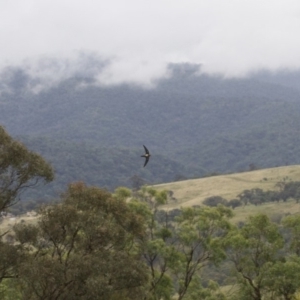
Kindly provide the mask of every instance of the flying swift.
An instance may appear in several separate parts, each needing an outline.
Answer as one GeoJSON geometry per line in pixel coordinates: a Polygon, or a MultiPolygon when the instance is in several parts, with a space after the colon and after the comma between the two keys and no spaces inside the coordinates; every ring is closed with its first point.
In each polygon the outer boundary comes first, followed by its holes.
{"type": "Polygon", "coordinates": [[[150,155],[149,151],[145,145],[143,145],[143,146],[145,150],[145,154],[140,156],[145,158],[144,168],[146,166],[148,162],[151,155],[150,155]]]}

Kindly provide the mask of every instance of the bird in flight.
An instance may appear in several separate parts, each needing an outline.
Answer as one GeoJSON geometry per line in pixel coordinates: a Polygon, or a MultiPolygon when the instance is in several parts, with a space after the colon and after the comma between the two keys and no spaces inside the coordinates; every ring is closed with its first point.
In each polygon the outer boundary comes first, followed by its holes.
{"type": "Polygon", "coordinates": [[[140,156],[145,158],[144,168],[146,166],[148,162],[151,155],[150,155],[149,151],[146,147],[144,144],[143,146],[145,150],[145,154],[140,156]]]}

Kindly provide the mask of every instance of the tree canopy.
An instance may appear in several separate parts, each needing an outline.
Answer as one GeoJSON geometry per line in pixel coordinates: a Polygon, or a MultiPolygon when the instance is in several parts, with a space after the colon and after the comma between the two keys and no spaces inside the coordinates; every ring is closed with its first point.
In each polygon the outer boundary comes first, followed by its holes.
{"type": "Polygon", "coordinates": [[[39,181],[43,180],[46,182],[53,181],[54,175],[51,165],[44,160],[41,156],[27,149],[28,148],[18,141],[13,139],[5,130],[4,128],[0,126],[0,212],[15,204],[18,200],[18,194],[24,189],[36,185],[39,181]]]}
{"type": "Polygon", "coordinates": [[[16,240],[20,243],[22,250],[26,255],[18,269],[23,295],[27,299],[116,299],[115,297],[126,299],[141,299],[141,288],[147,280],[144,264],[139,261],[139,251],[135,245],[135,239],[142,237],[144,233],[143,224],[140,220],[129,208],[123,200],[111,196],[111,194],[98,188],[85,186],[82,182],[69,185],[59,204],[42,208],[40,212],[41,218],[36,226],[20,224],[15,226],[16,240]]]}

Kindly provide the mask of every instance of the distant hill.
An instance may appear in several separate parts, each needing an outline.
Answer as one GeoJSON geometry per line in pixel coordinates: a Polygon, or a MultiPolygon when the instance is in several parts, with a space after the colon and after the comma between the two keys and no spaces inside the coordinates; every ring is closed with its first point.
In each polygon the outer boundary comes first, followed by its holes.
{"type": "MultiPolygon", "coordinates": [[[[172,197],[175,198],[162,208],[170,210],[182,207],[188,207],[196,205],[203,205],[203,201],[207,198],[213,196],[220,196],[228,200],[234,199],[245,190],[257,189],[261,189],[265,191],[273,191],[279,189],[275,185],[279,182],[285,182],[300,181],[300,165],[279,167],[232,174],[215,176],[204,178],[194,179],[156,185],[153,187],[159,190],[163,189],[169,191],[173,192],[172,197]]],[[[283,215],[290,214],[300,213],[300,206],[294,199],[286,202],[271,202],[258,205],[249,205],[235,208],[235,220],[244,220],[249,215],[262,212],[272,216],[279,214],[283,215]]]]}
{"type": "MultiPolygon", "coordinates": [[[[300,181],[300,165],[294,165],[292,166],[278,167],[224,175],[220,175],[202,178],[179,181],[153,185],[156,190],[165,190],[172,193],[172,199],[170,198],[168,204],[161,206],[160,208],[168,211],[185,207],[203,205],[203,201],[208,198],[214,196],[220,196],[228,201],[235,198],[245,190],[260,189],[264,191],[278,191],[277,182],[291,182],[300,181]]],[[[300,213],[300,204],[293,199],[289,199],[288,201],[268,202],[258,205],[249,204],[245,206],[238,207],[234,209],[234,222],[245,221],[248,216],[258,213],[265,213],[275,220],[289,214],[296,214],[300,213]]],[[[28,210],[35,209],[38,202],[27,201],[24,206],[28,210]]],[[[21,207],[17,205],[11,211],[17,214],[21,212],[21,207]]],[[[27,220],[26,216],[21,217],[27,220]]]]}
{"type": "MultiPolygon", "coordinates": [[[[34,85],[33,79],[23,69],[11,69],[1,76],[0,93],[0,124],[5,126],[10,134],[21,139],[32,149],[39,152],[52,162],[58,173],[56,177],[64,183],[77,179],[87,180],[91,184],[95,184],[112,188],[120,184],[128,185],[128,178],[135,175],[145,178],[149,183],[167,182],[183,176],[188,178],[199,177],[213,172],[224,173],[248,170],[250,164],[262,168],[300,163],[300,119],[300,71],[272,73],[264,71],[258,72],[246,78],[234,79],[225,79],[219,76],[198,75],[198,66],[184,65],[170,65],[170,77],[156,81],[156,88],[148,89],[132,85],[102,86],[96,84],[93,78],[77,77],[72,78],[34,94],[29,88],[34,85]],[[153,155],[150,164],[144,169],[140,169],[141,162],[139,158],[143,143],[148,146],[153,155]]],[[[60,190],[63,185],[56,182],[55,189],[60,190]]]]}

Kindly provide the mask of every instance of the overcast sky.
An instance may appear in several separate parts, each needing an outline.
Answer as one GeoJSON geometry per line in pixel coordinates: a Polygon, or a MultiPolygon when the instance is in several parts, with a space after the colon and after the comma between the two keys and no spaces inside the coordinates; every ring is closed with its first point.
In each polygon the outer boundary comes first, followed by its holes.
{"type": "Polygon", "coordinates": [[[166,65],[171,62],[176,63],[188,62],[201,64],[203,72],[214,73],[219,72],[229,76],[245,75],[247,72],[263,68],[274,70],[285,68],[300,69],[300,0],[145,0],[4,0],[0,0],[0,37],[1,45],[0,66],[24,63],[28,65],[34,62],[37,69],[37,62],[45,58],[61,58],[69,62],[62,67],[70,73],[83,65],[79,60],[83,53],[92,54],[110,62],[99,77],[102,81],[115,83],[126,81],[148,82],[166,74],[166,65]]]}

